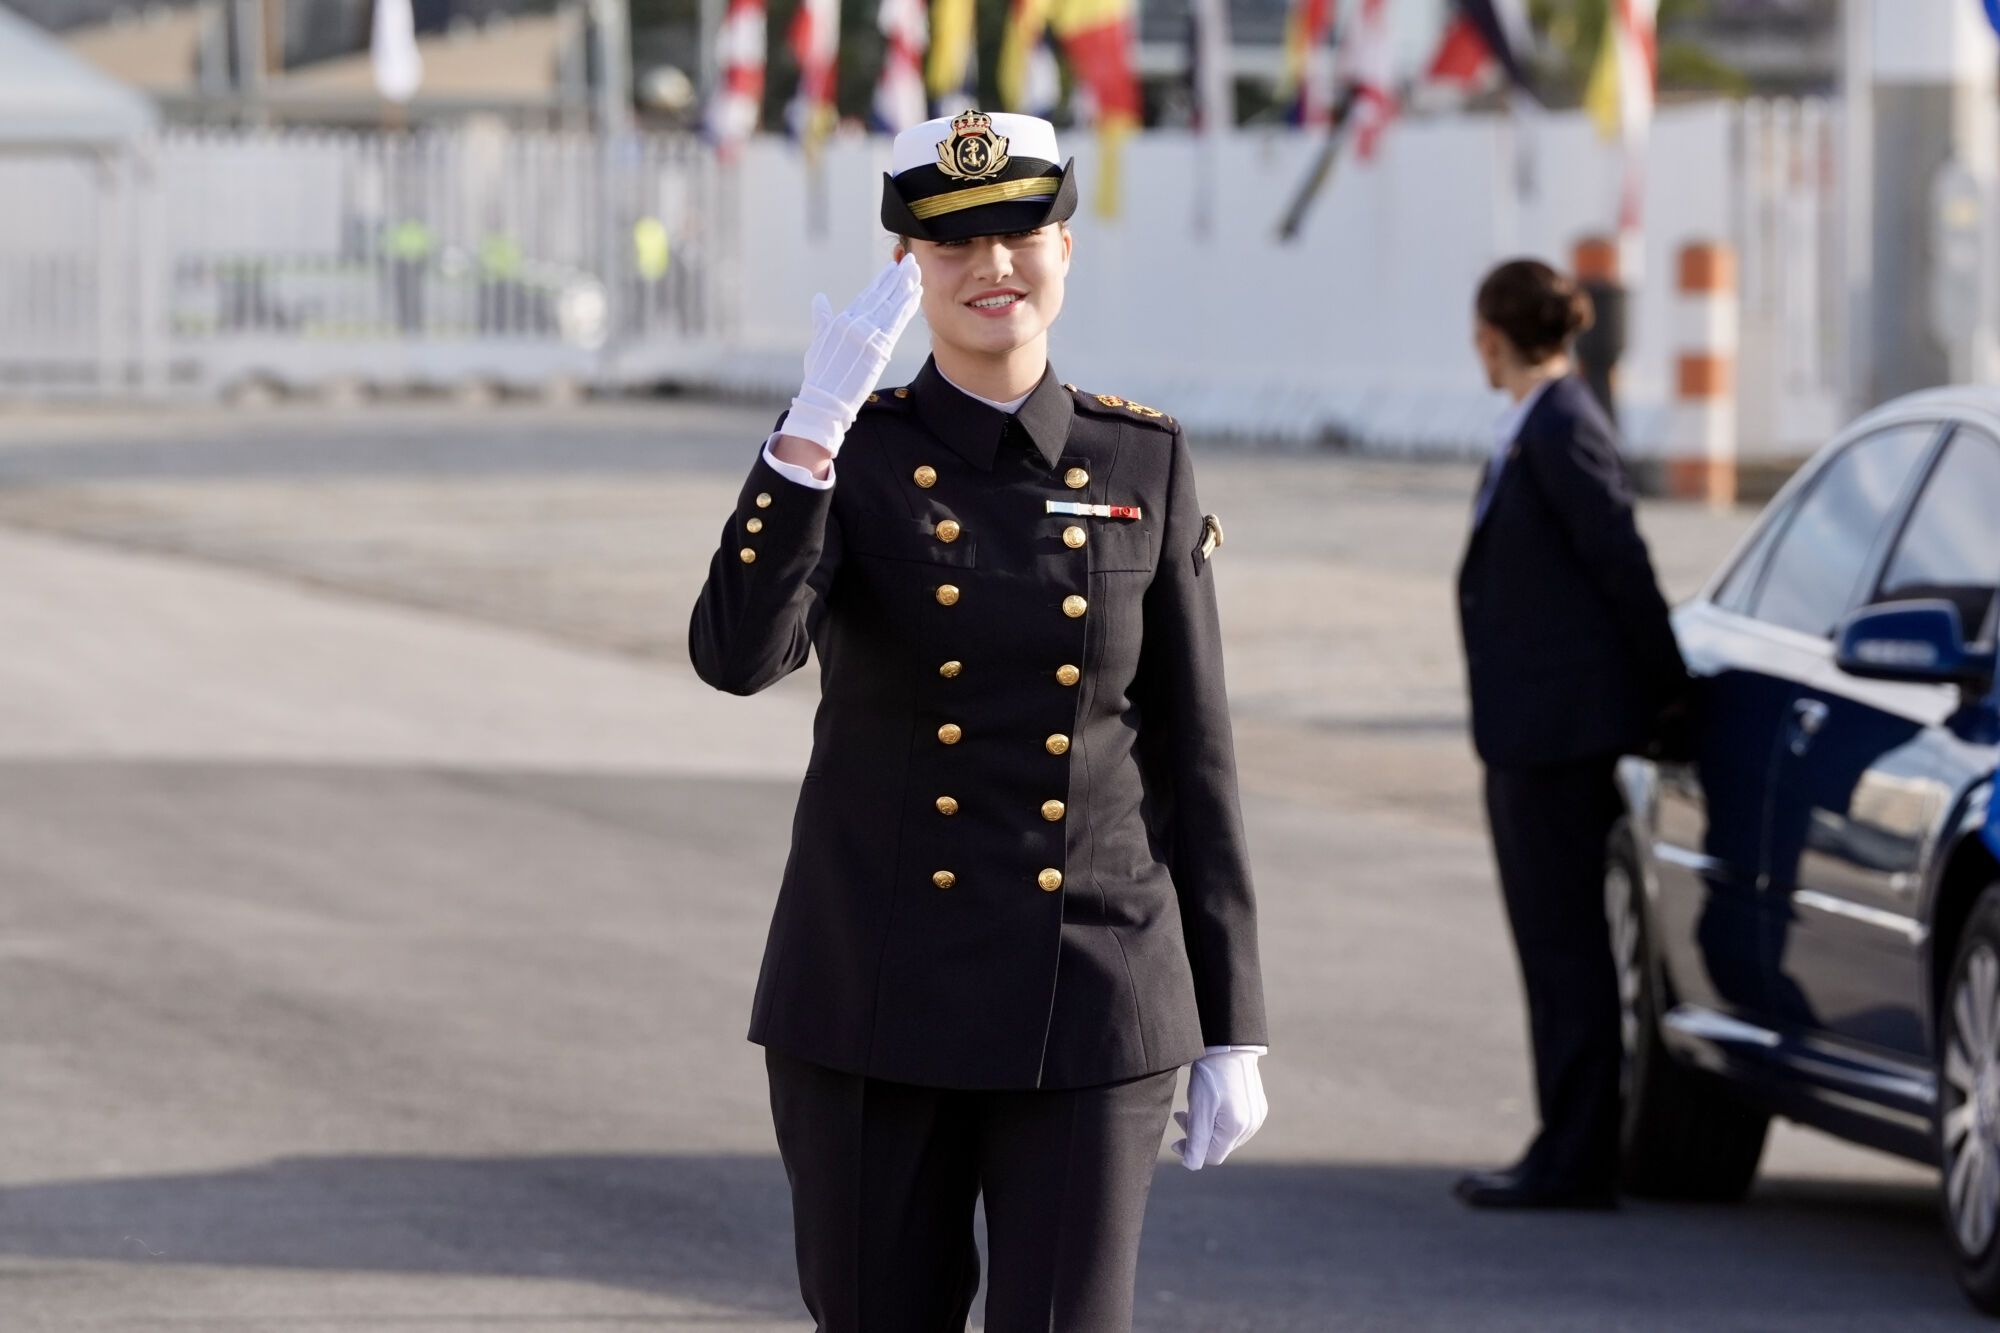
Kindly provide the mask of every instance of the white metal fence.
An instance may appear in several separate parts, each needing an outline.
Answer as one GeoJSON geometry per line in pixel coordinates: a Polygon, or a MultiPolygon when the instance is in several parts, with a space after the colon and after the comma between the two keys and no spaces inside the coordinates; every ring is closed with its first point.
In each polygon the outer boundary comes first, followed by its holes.
{"type": "Polygon", "coordinates": [[[119,153],[0,156],[0,335],[0,386],[49,392],[187,388],[209,392],[252,377],[303,387],[353,379],[398,385],[628,380],[674,373],[679,350],[713,337],[725,327],[718,285],[729,261],[709,152],[691,140],[652,138],[604,143],[582,135],[524,135],[475,131],[430,136],[177,132],[119,153]]]}
{"type": "MultiPolygon", "coordinates": [[[[471,127],[423,136],[176,131],[117,155],[0,155],[0,393],[216,391],[250,379],[306,388],[348,382],[393,385],[636,383],[661,379],[779,389],[795,370],[805,298],[858,285],[887,254],[873,199],[886,140],[836,141],[815,189],[793,145],[764,139],[731,171],[694,139],[644,137],[616,141],[471,127]]],[[[1517,128],[1489,118],[1406,121],[1377,163],[1345,162],[1298,243],[1276,242],[1270,226],[1314,149],[1295,134],[1232,135],[1210,176],[1187,135],[1145,134],[1125,147],[1125,220],[1079,214],[1080,263],[1056,349],[1067,377],[1162,400],[1198,427],[1312,434],[1333,430],[1380,449],[1430,451],[1481,447],[1490,415],[1462,329],[1471,283],[1491,259],[1525,250],[1563,259],[1576,237],[1606,228],[1617,157],[1576,114],[1517,128]],[[1196,191],[1214,193],[1213,231],[1194,228],[1196,191]]],[[[1800,452],[1825,436],[1845,409],[1836,112],[1824,103],[1751,103],[1662,108],[1649,178],[1649,271],[1660,299],[1642,297],[1626,374],[1633,442],[1643,454],[1671,384],[1670,256],[1687,240],[1734,241],[1742,256],[1741,437],[1747,454],[1800,452]]],[[[1071,138],[1088,183],[1099,177],[1095,145],[1082,133],[1071,138]]]]}

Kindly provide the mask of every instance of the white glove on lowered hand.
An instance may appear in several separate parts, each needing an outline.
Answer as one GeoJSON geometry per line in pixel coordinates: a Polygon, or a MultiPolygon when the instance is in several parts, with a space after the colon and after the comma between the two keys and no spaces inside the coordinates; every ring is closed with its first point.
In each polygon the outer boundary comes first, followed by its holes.
{"type": "Polygon", "coordinates": [[[836,456],[846,433],[887,365],[899,337],[920,306],[921,280],[914,255],[888,266],[837,316],[822,292],[812,302],[814,336],[805,356],[803,382],[782,427],[782,433],[815,442],[836,456]]]}
{"type": "Polygon", "coordinates": [[[1186,1136],[1172,1145],[1188,1170],[1222,1163],[1231,1152],[1252,1137],[1266,1120],[1268,1108],[1258,1068],[1259,1051],[1213,1046],[1190,1067],[1187,1091],[1187,1109],[1173,1116],[1186,1136]]]}

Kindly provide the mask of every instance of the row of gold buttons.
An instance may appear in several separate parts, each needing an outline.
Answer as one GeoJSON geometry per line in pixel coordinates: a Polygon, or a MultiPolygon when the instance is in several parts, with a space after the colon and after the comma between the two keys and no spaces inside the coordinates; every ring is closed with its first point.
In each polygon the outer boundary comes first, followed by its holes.
{"type": "MultiPolygon", "coordinates": [[[[745,521],[745,530],[752,535],[761,533],[764,527],[763,518],[753,515],[745,521]]],[[[754,563],[757,557],[755,549],[747,545],[739,551],[739,559],[746,564],[754,563]]],[[[753,501],[758,509],[767,509],[773,504],[773,497],[768,493],[759,493],[753,501]]]]}
{"type": "MultiPolygon", "coordinates": [[[[1064,472],[1064,484],[1071,489],[1081,489],[1088,485],[1090,478],[1087,470],[1080,467],[1073,467],[1064,472]]],[[[928,465],[921,465],[914,470],[913,479],[919,488],[929,489],[935,486],[938,476],[936,470],[928,465]]]]}
{"type": "MultiPolygon", "coordinates": [[[[934,528],[935,537],[948,545],[963,535],[962,525],[953,519],[943,519],[934,528]]],[[[1045,893],[1060,890],[1064,878],[1059,868],[1045,868],[1037,876],[1037,884],[1045,893]]],[[[1053,823],[1064,819],[1067,805],[1061,800],[1049,799],[1040,807],[1043,820],[1053,823]]],[[[1070,737],[1056,732],[1045,739],[1044,747],[1050,755],[1062,756],[1070,747],[1070,737]]],[[[942,745],[956,745],[963,737],[963,729],[957,723],[945,723],[936,733],[942,745]]],[[[956,585],[942,584],[935,591],[935,600],[945,607],[955,606],[962,592],[956,585]]],[[[1058,683],[1068,688],[1080,682],[1081,670],[1073,664],[1062,664],[1055,673],[1058,683]]],[[[923,464],[913,472],[913,481],[919,488],[930,489],[937,483],[936,469],[923,464]]],[[[1065,615],[1073,619],[1086,614],[1087,600],[1072,594],[1061,604],[1065,615]]],[[[1083,547],[1088,535],[1082,527],[1070,526],[1063,532],[1063,541],[1071,550],[1083,547]]],[[[946,818],[957,814],[961,807],[957,799],[949,795],[937,796],[934,807],[946,818]]],[[[1067,470],[1064,483],[1074,490],[1088,485],[1088,473],[1080,467],[1067,470]]],[[[944,891],[955,887],[957,880],[954,871],[938,870],[932,875],[934,887],[944,891]]],[[[944,679],[956,679],[963,671],[963,663],[953,659],[940,665],[939,672],[944,679]]]]}
{"type": "MultiPolygon", "coordinates": [[[[1046,892],[1054,892],[1062,887],[1063,880],[1062,871],[1052,867],[1043,869],[1039,874],[1037,881],[1040,888],[1046,892]]],[[[941,870],[934,873],[933,882],[938,889],[945,890],[953,888],[957,882],[955,874],[948,870],[941,870]]]]}

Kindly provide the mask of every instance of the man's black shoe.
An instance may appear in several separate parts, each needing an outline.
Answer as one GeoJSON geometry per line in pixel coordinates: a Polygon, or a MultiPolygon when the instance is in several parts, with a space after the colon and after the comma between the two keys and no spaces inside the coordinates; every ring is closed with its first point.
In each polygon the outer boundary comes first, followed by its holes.
{"type": "Polygon", "coordinates": [[[1454,1194],[1469,1207],[1497,1209],[1532,1209],[1611,1210],[1617,1207],[1616,1190],[1610,1187],[1569,1187],[1529,1175],[1516,1169],[1473,1173],[1460,1178],[1454,1186],[1454,1194]]]}

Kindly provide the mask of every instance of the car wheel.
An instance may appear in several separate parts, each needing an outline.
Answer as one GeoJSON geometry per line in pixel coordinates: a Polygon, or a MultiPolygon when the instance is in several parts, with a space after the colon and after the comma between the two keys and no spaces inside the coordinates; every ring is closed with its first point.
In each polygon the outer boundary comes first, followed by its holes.
{"type": "Polygon", "coordinates": [[[1990,1313],[2000,1313],[2000,1245],[1994,1242],[2000,1227],[2000,883],[1986,888],[1965,927],[1946,988],[1939,1023],[1938,1116],[1939,1159],[1943,1168],[1942,1202],[1960,1284],[1975,1305],[1990,1313]]]}
{"type": "Polygon", "coordinates": [[[1607,915],[1618,982],[1624,1055],[1621,1187],[1629,1193],[1648,1197],[1732,1202],[1742,1199],[1754,1179],[1771,1117],[1738,1097],[1718,1076],[1677,1063],[1660,1036],[1660,982],[1652,958],[1640,863],[1629,826],[1620,824],[1608,849],[1605,890],[1607,915]]]}

